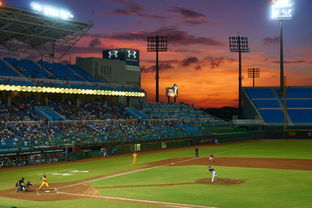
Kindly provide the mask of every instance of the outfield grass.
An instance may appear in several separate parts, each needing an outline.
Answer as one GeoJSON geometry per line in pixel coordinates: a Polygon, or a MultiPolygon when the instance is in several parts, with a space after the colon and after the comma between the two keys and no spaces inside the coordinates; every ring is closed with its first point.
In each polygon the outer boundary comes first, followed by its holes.
{"type": "MultiPolygon", "coordinates": [[[[233,208],[250,207],[264,207],[271,208],[282,207],[286,208],[291,207],[311,207],[310,191],[312,183],[311,171],[283,170],[270,169],[250,168],[215,167],[218,173],[218,177],[235,178],[246,180],[244,184],[226,186],[216,185],[197,184],[176,186],[130,187],[126,188],[100,189],[101,193],[108,196],[170,202],[212,206],[233,208]]],[[[178,167],[172,166],[166,166],[146,171],[95,182],[92,185],[96,187],[129,186],[134,185],[157,184],[193,182],[197,179],[210,177],[206,167],[202,166],[182,166],[178,167]]]]}
{"type": "MultiPolygon", "coordinates": [[[[216,167],[219,177],[236,178],[247,180],[244,184],[228,186],[221,186],[198,184],[174,186],[118,188],[98,190],[106,196],[111,196],[151,200],[223,207],[302,207],[310,207],[311,201],[310,187],[312,187],[312,176],[311,171],[286,170],[251,168],[216,167]]],[[[18,178],[24,177],[34,183],[40,183],[39,179],[42,174],[47,173],[50,183],[75,181],[88,178],[116,173],[142,167],[147,167],[147,163],[170,158],[181,157],[194,157],[194,148],[181,150],[172,150],[150,154],[139,154],[138,164],[134,165],[130,164],[132,160],[131,155],[114,158],[49,166],[5,171],[0,171],[0,190],[7,189],[13,187],[18,178]],[[73,170],[88,171],[79,173],[70,176],[52,175],[56,173],[65,173],[73,170]]],[[[220,145],[208,145],[200,148],[200,156],[207,156],[212,153],[219,157],[244,157],[312,159],[312,140],[303,140],[299,141],[261,141],[220,145]]],[[[210,177],[205,166],[167,166],[102,180],[91,184],[96,187],[135,185],[160,184],[193,182],[197,179],[210,177]]],[[[37,202],[7,199],[0,196],[0,206],[37,207],[77,207],[81,208],[100,207],[142,207],[156,207],[151,206],[120,202],[116,202],[90,199],[71,200],[50,202],[37,202]]]]}

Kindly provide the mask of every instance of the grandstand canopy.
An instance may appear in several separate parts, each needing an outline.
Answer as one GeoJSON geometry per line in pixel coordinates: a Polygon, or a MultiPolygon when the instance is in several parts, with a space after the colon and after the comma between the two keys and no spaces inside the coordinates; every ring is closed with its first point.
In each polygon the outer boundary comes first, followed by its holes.
{"type": "Polygon", "coordinates": [[[35,57],[42,57],[61,58],[69,51],[92,26],[92,24],[65,20],[48,17],[32,12],[14,8],[6,7],[0,7],[0,50],[3,52],[8,52],[12,55],[25,54],[35,57]]]}

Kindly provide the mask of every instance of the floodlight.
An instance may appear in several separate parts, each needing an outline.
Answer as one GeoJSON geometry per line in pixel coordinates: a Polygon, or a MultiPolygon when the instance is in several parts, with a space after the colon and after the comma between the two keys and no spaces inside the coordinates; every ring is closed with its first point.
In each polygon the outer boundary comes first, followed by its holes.
{"type": "Polygon", "coordinates": [[[75,16],[68,11],[64,9],[57,8],[47,5],[42,5],[36,2],[32,2],[30,5],[33,10],[37,12],[42,13],[43,15],[55,18],[63,19],[64,20],[68,20],[73,18],[75,16]]]}
{"type": "Polygon", "coordinates": [[[293,10],[294,5],[292,1],[293,0],[275,0],[277,1],[273,1],[271,8],[271,17],[272,19],[281,21],[284,20],[289,20],[292,18],[294,9],[293,10]]]}

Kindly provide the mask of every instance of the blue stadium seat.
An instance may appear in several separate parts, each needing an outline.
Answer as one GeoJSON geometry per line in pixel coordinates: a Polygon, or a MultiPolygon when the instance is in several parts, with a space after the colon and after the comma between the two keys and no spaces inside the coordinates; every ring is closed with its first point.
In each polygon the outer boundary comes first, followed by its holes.
{"type": "Polygon", "coordinates": [[[36,64],[32,61],[27,59],[18,60],[14,58],[9,58],[8,56],[5,60],[10,63],[13,67],[26,77],[31,78],[38,78],[47,79],[49,78],[49,74],[43,69],[42,69],[36,64]]]}
{"type": "Polygon", "coordinates": [[[9,67],[1,60],[0,61],[0,76],[9,76],[18,77],[19,75],[9,67]]]}
{"type": "Polygon", "coordinates": [[[260,112],[262,116],[265,121],[265,122],[270,123],[283,123],[284,121],[284,114],[282,110],[259,110],[259,112],[260,112]]]}
{"type": "Polygon", "coordinates": [[[253,100],[254,103],[257,108],[279,108],[280,106],[277,100],[276,99],[274,100],[253,100]]]}
{"type": "Polygon", "coordinates": [[[249,96],[249,97],[253,99],[256,98],[275,98],[275,96],[271,88],[246,88],[245,90],[249,96]]]}
{"type": "Polygon", "coordinates": [[[307,123],[312,123],[312,109],[300,110],[290,110],[292,109],[288,110],[288,112],[293,122],[296,123],[300,124],[307,123]]]}
{"type": "Polygon", "coordinates": [[[47,62],[42,61],[41,63],[40,61],[40,65],[44,67],[52,73],[58,78],[61,80],[76,81],[84,81],[84,80],[77,76],[67,68],[67,67],[60,63],[53,63],[51,64],[47,62]]]}
{"type": "Polygon", "coordinates": [[[66,66],[68,66],[69,67],[81,76],[85,78],[86,79],[91,82],[95,82],[99,83],[101,82],[97,80],[93,77],[87,72],[80,68],[79,66],[70,64],[66,66]]]}

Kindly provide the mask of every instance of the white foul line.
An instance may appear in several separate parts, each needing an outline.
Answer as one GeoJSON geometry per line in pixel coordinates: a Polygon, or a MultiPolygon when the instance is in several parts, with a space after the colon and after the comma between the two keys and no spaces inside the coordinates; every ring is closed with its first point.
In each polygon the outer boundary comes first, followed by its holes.
{"type": "Polygon", "coordinates": [[[75,193],[59,192],[57,193],[61,194],[70,195],[76,196],[89,197],[106,199],[111,200],[115,200],[131,202],[138,202],[142,203],[159,205],[168,207],[187,208],[214,208],[216,207],[212,207],[197,205],[193,205],[176,203],[166,202],[162,202],[146,200],[134,199],[125,198],[113,197],[98,195],[79,194],[75,193]]]}

